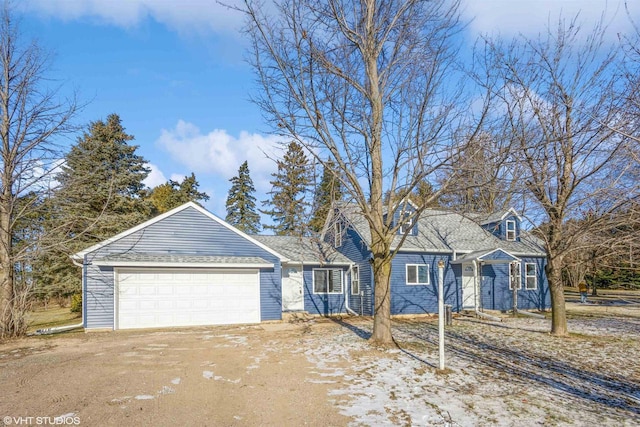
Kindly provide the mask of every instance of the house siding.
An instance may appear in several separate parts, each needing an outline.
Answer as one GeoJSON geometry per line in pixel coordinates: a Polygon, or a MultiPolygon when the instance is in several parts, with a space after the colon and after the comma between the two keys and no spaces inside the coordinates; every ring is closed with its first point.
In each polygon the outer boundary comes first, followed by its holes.
{"type": "Polygon", "coordinates": [[[273,264],[273,268],[261,268],[260,274],[261,320],[281,320],[281,269],[279,257],[247,240],[193,208],[189,207],[185,209],[85,255],[85,269],[86,273],[85,292],[86,310],[85,315],[85,328],[114,328],[114,279],[113,268],[93,265],[92,260],[106,255],[143,253],[164,254],[180,254],[222,256],[255,256],[260,257],[273,264]]]}
{"type": "MultiPolygon", "coordinates": [[[[526,257],[521,259],[521,287],[517,293],[517,304],[519,309],[530,309],[544,310],[550,307],[551,302],[548,284],[544,270],[546,259],[541,257],[526,257]],[[536,263],[537,288],[532,290],[525,289],[525,263],[536,263]]],[[[481,308],[492,310],[508,311],[513,309],[513,291],[509,289],[509,264],[506,263],[502,264],[486,264],[482,266],[481,293],[481,308]]]]}
{"type": "MultiPolygon", "coordinates": [[[[362,297],[349,294],[349,307],[357,313],[364,315],[373,315],[373,276],[371,266],[369,261],[370,257],[370,252],[367,247],[358,234],[350,227],[345,228],[341,246],[337,249],[344,255],[351,260],[359,267],[360,279],[360,290],[363,294],[362,297]]],[[[348,292],[351,292],[351,287],[349,282],[348,292]]],[[[334,242],[328,241],[332,244],[334,242]]]]}
{"type": "Polygon", "coordinates": [[[391,314],[415,314],[438,313],[438,261],[443,260],[445,264],[444,275],[444,298],[445,304],[450,304],[455,311],[459,311],[460,289],[451,265],[449,264],[450,258],[447,254],[425,254],[405,253],[399,252],[392,261],[391,280],[391,314]],[[425,264],[429,266],[429,285],[407,285],[406,268],[407,264],[425,264]]]}
{"type": "Polygon", "coordinates": [[[315,265],[317,266],[305,265],[303,269],[304,303],[304,310],[309,313],[322,315],[347,314],[345,303],[345,292],[350,291],[350,283],[348,271],[350,267],[334,266],[327,265],[325,266],[315,265]],[[342,293],[338,294],[314,294],[313,289],[313,270],[318,268],[335,270],[334,269],[340,270],[342,274],[342,293]]]}

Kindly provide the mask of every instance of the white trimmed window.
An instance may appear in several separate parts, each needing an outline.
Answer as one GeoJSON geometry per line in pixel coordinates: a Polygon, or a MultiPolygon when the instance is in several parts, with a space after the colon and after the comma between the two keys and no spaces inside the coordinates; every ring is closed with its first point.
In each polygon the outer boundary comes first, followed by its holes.
{"type": "Polygon", "coordinates": [[[515,241],[516,239],[516,222],[512,220],[507,220],[506,223],[506,240],[511,241],[515,241]]]}
{"type": "Polygon", "coordinates": [[[405,213],[402,219],[402,223],[399,229],[399,234],[411,233],[410,232],[410,231],[413,226],[413,221],[410,217],[410,213],[405,213]]]}
{"type": "Polygon", "coordinates": [[[342,270],[338,269],[313,269],[313,288],[314,294],[342,294],[342,287],[343,279],[342,270]]]}
{"type": "Polygon", "coordinates": [[[429,285],[429,266],[425,264],[406,264],[406,283],[409,285],[429,285]]]}
{"type": "Polygon", "coordinates": [[[342,246],[342,224],[338,222],[334,224],[334,247],[338,248],[342,246]]]}
{"type": "Polygon", "coordinates": [[[358,295],[360,294],[359,279],[359,267],[357,266],[353,266],[351,272],[351,294],[354,295],[358,295]]]}
{"type": "Polygon", "coordinates": [[[537,289],[537,269],[535,263],[525,263],[525,289],[529,290],[533,290],[537,289]]]}
{"type": "Polygon", "coordinates": [[[514,262],[509,264],[509,290],[517,289],[521,289],[521,278],[520,271],[521,267],[519,262],[514,262]]]}

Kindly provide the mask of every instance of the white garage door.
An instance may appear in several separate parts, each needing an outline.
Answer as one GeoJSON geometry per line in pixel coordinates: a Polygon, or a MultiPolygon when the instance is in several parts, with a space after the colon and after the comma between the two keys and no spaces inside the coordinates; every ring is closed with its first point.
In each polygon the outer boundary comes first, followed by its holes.
{"type": "Polygon", "coordinates": [[[250,323],[260,323],[259,272],[253,270],[233,271],[211,270],[202,270],[118,269],[117,274],[118,289],[116,307],[118,329],[250,323]]]}

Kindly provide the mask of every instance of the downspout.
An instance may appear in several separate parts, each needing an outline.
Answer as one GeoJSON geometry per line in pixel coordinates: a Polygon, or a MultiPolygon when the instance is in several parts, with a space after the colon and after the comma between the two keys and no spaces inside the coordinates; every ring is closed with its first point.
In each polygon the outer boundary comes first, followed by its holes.
{"type": "MultiPolygon", "coordinates": [[[[85,301],[83,297],[83,306],[81,312],[81,323],[77,324],[48,328],[39,329],[31,335],[43,335],[52,334],[69,331],[75,329],[84,327],[84,307],[85,301]]],[[[75,259],[71,257],[72,263],[77,266],[82,268],[81,269],[83,277],[82,282],[82,286],[84,289],[84,263],[80,264],[75,259]]]]}
{"type": "MultiPolygon", "coordinates": [[[[345,307],[348,313],[349,313],[353,315],[358,316],[358,313],[357,313],[349,307],[349,298],[350,290],[345,290],[345,307]]],[[[350,270],[350,287],[349,287],[351,290],[352,282],[351,283],[352,276],[352,271],[353,264],[350,264],[349,268],[350,270]]]]}

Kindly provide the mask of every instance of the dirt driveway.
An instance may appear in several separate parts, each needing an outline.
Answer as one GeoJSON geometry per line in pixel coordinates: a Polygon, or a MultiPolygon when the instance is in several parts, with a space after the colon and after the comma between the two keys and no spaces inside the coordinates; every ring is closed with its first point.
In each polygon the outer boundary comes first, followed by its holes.
{"type": "Polygon", "coordinates": [[[29,417],[54,417],[70,415],[84,425],[191,425],[208,426],[251,425],[345,425],[350,419],[339,414],[327,397],[328,385],[296,343],[305,335],[321,334],[324,327],[315,325],[312,332],[308,327],[287,324],[273,324],[251,327],[225,327],[156,331],[150,332],[78,333],[22,340],[0,346],[0,419],[7,424],[29,424],[29,417]]]}
{"type": "Polygon", "coordinates": [[[571,337],[559,338],[549,335],[550,319],[504,318],[502,322],[490,322],[458,317],[446,331],[447,372],[438,372],[438,322],[427,319],[396,319],[393,333],[399,347],[374,349],[367,341],[372,321],[365,319],[332,320],[316,319],[305,323],[104,333],[76,333],[14,341],[0,345],[0,420],[9,425],[39,425],[35,417],[64,417],[68,425],[101,426],[105,425],[134,426],[192,425],[205,426],[343,426],[413,425],[418,426],[511,426],[534,425],[557,426],[640,426],[640,307],[631,307],[618,314],[605,307],[590,307],[584,314],[572,308],[569,323],[571,337]]]}

